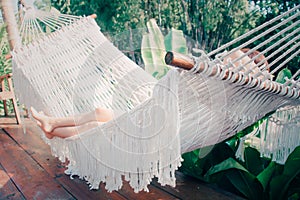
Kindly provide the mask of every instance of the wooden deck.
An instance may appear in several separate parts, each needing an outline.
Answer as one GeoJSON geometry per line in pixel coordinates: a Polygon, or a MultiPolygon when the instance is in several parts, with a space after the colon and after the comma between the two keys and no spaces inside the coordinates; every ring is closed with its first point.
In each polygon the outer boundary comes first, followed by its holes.
{"type": "Polygon", "coordinates": [[[51,155],[49,148],[40,138],[39,133],[39,129],[31,120],[25,119],[26,133],[25,135],[22,127],[15,124],[15,118],[1,118],[0,122],[0,200],[5,199],[114,199],[141,199],[145,200],[150,199],[211,199],[216,200],[243,199],[241,198],[195,179],[184,175],[179,172],[177,174],[177,186],[174,188],[168,186],[164,187],[160,186],[155,180],[149,185],[150,193],[145,192],[135,193],[125,181],[122,190],[109,193],[105,190],[102,183],[99,190],[89,190],[88,185],[83,181],[77,178],[71,180],[70,177],[64,174],[65,166],[51,155]]]}

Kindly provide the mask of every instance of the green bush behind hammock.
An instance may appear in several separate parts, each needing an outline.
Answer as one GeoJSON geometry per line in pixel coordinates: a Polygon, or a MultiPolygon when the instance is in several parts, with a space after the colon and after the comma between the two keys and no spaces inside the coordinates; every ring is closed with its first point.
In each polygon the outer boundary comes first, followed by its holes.
{"type": "MultiPolygon", "coordinates": [[[[249,127],[240,132],[230,139],[226,141],[213,146],[195,150],[191,152],[182,155],[184,161],[180,170],[184,173],[192,176],[207,182],[214,183],[220,187],[244,197],[255,200],[264,199],[300,199],[300,147],[296,148],[290,155],[284,165],[277,164],[269,159],[261,157],[258,150],[246,145],[244,153],[244,162],[237,159],[235,155],[242,137],[250,133],[264,120],[269,120],[265,117],[249,127]]],[[[187,54],[187,48],[186,41],[183,35],[182,31],[171,29],[168,34],[164,36],[153,18],[147,23],[148,33],[143,35],[142,46],[142,56],[145,66],[145,70],[158,79],[164,76],[170,68],[164,63],[164,56],[167,50],[187,54]]],[[[285,67],[277,76],[276,81],[283,83],[286,77],[291,77],[291,72],[285,67]]]]}

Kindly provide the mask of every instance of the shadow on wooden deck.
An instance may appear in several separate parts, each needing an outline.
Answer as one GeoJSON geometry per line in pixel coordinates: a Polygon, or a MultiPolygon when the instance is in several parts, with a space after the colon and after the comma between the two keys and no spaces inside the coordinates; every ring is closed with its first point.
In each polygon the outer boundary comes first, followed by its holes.
{"type": "Polygon", "coordinates": [[[15,124],[15,118],[0,118],[0,199],[114,199],[180,199],[210,199],[217,200],[242,199],[242,198],[190,177],[186,176],[179,172],[175,173],[177,179],[175,188],[167,186],[163,187],[155,180],[149,186],[150,193],[145,192],[135,193],[125,181],[121,190],[108,193],[104,188],[104,184],[101,185],[99,190],[89,190],[88,186],[85,182],[77,178],[72,179],[68,176],[64,174],[65,166],[51,155],[49,147],[40,139],[40,129],[31,121],[26,119],[23,127],[15,124]],[[24,129],[27,129],[24,135],[24,129]]]}

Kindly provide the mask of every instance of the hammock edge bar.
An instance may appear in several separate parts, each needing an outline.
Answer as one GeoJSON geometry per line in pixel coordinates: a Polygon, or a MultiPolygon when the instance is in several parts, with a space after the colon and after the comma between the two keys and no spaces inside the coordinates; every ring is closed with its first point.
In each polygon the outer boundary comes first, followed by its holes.
{"type": "MultiPolygon", "coordinates": [[[[206,64],[208,63],[201,62],[199,68],[193,73],[205,73],[208,77],[214,76],[219,78],[222,80],[227,80],[228,82],[235,83],[239,85],[244,86],[251,88],[256,88],[259,90],[263,90],[274,94],[275,95],[279,95],[288,98],[300,100],[300,91],[287,85],[282,84],[274,81],[268,80],[263,81],[259,78],[255,78],[249,74],[250,75],[246,75],[241,72],[236,73],[229,69],[222,69],[221,66],[216,64],[212,65],[206,64]]],[[[167,52],[165,56],[165,62],[166,64],[186,70],[193,70],[196,64],[193,58],[189,56],[175,52],[167,52]]]]}

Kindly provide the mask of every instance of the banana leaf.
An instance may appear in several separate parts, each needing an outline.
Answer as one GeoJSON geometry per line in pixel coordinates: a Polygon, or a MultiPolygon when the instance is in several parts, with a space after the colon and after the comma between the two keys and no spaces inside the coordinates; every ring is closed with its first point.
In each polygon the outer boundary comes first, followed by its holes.
{"type": "Polygon", "coordinates": [[[182,31],[172,28],[170,32],[165,36],[165,46],[167,51],[172,51],[177,52],[183,54],[187,54],[188,52],[186,41],[185,39],[182,31]]]}
{"type": "Polygon", "coordinates": [[[263,198],[261,194],[263,190],[262,186],[255,176],[248,171],[245,167],[232,158],[229,158],[214,166],[209,170],[205,176],[207,180],[214,181],[212,182],[217,182],[224,176],[228,177],[227,178],[234,187],[242,194],[249,199],[257,200],[263,198]]]}
{"type": "Polygon", "coordinates": [[[299,146],[290,154],[284,166],[284,169],[282,174],[278,176],[274,177],[270,184],[270,195],[271,199],[286,199],[287,197],[290,183],[296,178],[296,176],[300,174],[300,146],[299,146]]]}
{"type": "Polygon", "coordinates": [[[155,20],[156,19],[151,19],[147,24],[148,33],[143,36],[142,43],[141,51],[144,64],[145,70],[153,76],[158,79],[162,78],[170,69],[171,67],[165,64],[164,58],[167,51],[174,51],[186,54],[187,50],[186,41],[183,35],[182,31],[172,29],[165,38],[162,33],[155,20]]]}
{"type": "Polygon", "coordinates": [[[159,79],[166,74],[166,73],[169,69],[169,67],[165,64],[164,60],[164,56],[166,53],[164,42],[164,38],[159,28],[154,19],[151,19],[147,24],[148,31],[149,33],[143,36],[142,43],[142,49],[141,47],[142,57],[144,62],[145,68],[146,71],[156,78],[159,79]]]}

